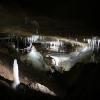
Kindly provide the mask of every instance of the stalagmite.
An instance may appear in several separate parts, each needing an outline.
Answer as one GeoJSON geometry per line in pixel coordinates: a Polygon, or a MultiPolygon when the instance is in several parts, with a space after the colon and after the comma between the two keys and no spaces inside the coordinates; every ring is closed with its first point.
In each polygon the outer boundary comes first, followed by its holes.
{"type": "Polygon", "coordinates": [[[16,88],[20,83],[19,76],[19,72],[18,68],[17,59],[14,59],[13,68],[13,81],[14,81],[12,85],[12,86],[15,90],[16,88]]]}
{"type": "Polygon", "coordinates": [[[99,49],[100,45],[100,40],[98,40],[98,44],[97,48],[99,49]]]}

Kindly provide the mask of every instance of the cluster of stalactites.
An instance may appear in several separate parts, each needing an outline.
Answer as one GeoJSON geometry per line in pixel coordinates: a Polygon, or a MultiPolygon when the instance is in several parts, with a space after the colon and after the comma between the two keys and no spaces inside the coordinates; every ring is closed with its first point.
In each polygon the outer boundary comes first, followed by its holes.
{"type": "Polygon", "coordinates": [[[100,39],[94,38],[90,39],[84,39],[84,42],[87,42],[89,47],[93,49],[91,50],[97,49],[95,50],[99,50],[100,48],[100,39]]]}

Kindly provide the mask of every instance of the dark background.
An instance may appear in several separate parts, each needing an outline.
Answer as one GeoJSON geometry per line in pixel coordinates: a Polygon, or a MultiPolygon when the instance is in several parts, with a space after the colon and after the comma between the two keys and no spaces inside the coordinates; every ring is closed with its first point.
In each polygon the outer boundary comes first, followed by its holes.
{"type": "Polygon", "coordinates": [[[99,22],[100,22],[99,8],[100,8],[99,4],[100,3],[95,0],[66,0],[66,2],[61,1],[63,0],[58,1],[52,0],[54,1],[50,1],[46,0],[47,1],[39,0],[41,1],[37,0],[2,0],[4,1],[0,1],[0,5],[1,7],[9,10],[13,12],[17,12],[24,13],[30,16],[48,16],[48,17],[57,19],[66,21],[67,22],[69,20],[73,21],[73,20],[77,22],[77,21],[81,21],[80,22],[85,24],[87,26],[92,29],[93,28],[99,30],[100,26],[99,22]]]}

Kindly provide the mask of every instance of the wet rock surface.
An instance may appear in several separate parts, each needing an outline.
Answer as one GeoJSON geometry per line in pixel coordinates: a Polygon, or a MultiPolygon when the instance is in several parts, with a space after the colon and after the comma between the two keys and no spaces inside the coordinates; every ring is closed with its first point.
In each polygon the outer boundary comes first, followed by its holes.
{"type": "MultiPolygon", "coordinates": [[[[44,99],[44,98],[52,100],[52,99],[63,100],[65,99],[70,100],[78,99],[80,100],[89,99],[93,99],[100,98],[99,94],[100,88],[100,77],[99,79],[100,73],[99,74],[100,68],[99,69],[100,64],[91,63],[87,64],[79,64],[77,65],[69,72],[61,74],[57,72],[50,77],[54,77],[56,81],[61,88],[66,91],[64,96],[61,98],[58,96],[52,96],[48,94],[43,93],[39,91],[37,91],[32,88],[33,84],[34,83],[32,83],[28,85],[22,84],[22,83],[18,86],[16,91],[11,88],[12,81],[8,81],[10,80],[4,78],[0,76],[0,88],[1,94],[0,92],[0,97],[6,99],[6,100],[11,99],[17,100],[18,99],[31,100],[35,99],[36,100],[44,99]]],[[[56,86],[55,88],[57,88],[56,86]]]]}
{"type": "Polygon", "coordinates": [[[51,95],[45,94],[41,92],[33,90],[24,84],[20,84],[17,88],[16,90],[12,89],[10,86],[12,82],[0,76],[0,88],[1,92],[0,95],[0,99],[9,100],[19,100],[17,99],[26,100],[33,100],[34,98],[34,100],[49,99],[53,100],[58,99],[60,98],[52,96],[51,95]]]}

